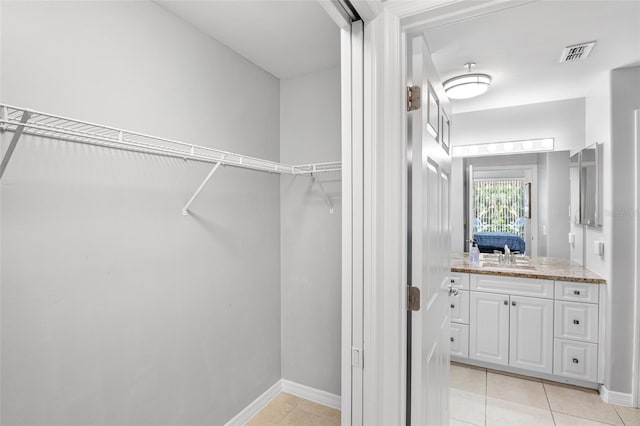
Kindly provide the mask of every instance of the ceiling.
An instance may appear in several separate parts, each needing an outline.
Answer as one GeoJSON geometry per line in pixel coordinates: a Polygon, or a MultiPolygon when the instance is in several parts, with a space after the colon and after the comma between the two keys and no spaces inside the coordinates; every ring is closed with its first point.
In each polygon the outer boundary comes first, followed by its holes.
{"type": "Polygon", "coordinates": [[[220,42],[278,78],[283,79],[337,66],[340,60],[340,33],[337,26],[316,0],[275,1],[261,0],[228,0],[170,1],[160,0],[155,2],[204,33],[220,42]]]}
{"type": "Polygon", "coordinates": [[[438,75],[444,80],[465,72],[463,65],[468,62],[477,62],[476,72],[487,73],[493,77],[493,84],[487,93],[472,99],[451,101],[453,112],[457,113],[574,98],[584,97],[594,85],[594,81],[611,69],[640,63],[640,1],[566,1],[538,1],[499,11],[470,20],[448,24],[426,30],[425,34],[438,75]],[[559,63],[563,47],[593,40],[598,40],[588,59],[570,63],[559,63]]]}

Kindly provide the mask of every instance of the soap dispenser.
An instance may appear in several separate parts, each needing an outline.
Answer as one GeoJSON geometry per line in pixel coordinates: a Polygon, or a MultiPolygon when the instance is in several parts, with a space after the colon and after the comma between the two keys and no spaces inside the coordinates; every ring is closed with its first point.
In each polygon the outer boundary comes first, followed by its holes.
{"type": "Polygon", "coordinates": [[[478,264],[479,262],[479,253],[480,255],[479,249],[477,246],[477,242],[475,239],[471,241],[470,253],[469,257],[470,259],[470,263],[474,264],[478,264]]]}

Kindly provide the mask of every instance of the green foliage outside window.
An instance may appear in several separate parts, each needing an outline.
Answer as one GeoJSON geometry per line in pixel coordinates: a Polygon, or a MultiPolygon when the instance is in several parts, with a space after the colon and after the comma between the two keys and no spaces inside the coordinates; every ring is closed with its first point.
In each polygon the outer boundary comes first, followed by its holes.
{"type": "Polygon", "coordinates": [[[524,238],[524,179],[476,179],[474,183],[474,203],[475,215],[474,232],[509,232],[524,238]]]}

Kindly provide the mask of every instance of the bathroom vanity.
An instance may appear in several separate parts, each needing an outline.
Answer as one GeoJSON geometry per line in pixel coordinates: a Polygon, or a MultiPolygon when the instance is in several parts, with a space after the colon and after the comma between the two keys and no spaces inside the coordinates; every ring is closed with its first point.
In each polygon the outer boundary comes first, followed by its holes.
{"type": "Polygon", "coordinates": [[[606,281],[586,268],[563,259],[518,257],[517,262],[510,264],[499,263],[494,256],[482,254],[479,264],[470,264],[467,255],[452,255],[450,285],[451,357],[454,361],[590,387],[595,387],[604,380],[604,349],[606,281]]]}

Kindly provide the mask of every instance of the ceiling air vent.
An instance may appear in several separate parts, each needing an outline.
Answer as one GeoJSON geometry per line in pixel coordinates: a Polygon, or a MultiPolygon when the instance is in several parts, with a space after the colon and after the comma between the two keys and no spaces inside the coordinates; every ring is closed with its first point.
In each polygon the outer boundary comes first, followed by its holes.
{"type": "Polygon", "coordinates": [[[560,62],[571,62],[579,60],[586,59],[592,50],[596,42],[595,40],[590,42],[582,43],[565,47],[565,49],[563,50],[560,62]]]}

